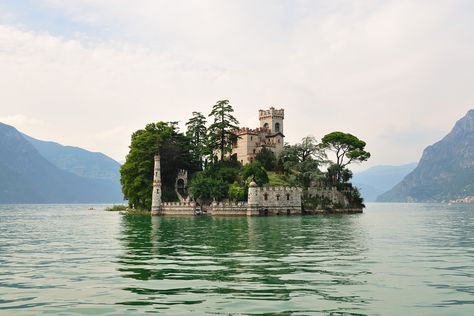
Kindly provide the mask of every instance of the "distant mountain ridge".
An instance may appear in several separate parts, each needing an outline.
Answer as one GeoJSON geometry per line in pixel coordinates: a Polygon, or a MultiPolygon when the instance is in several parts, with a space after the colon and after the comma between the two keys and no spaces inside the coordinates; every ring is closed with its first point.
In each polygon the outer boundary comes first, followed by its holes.
{"type": "Polygon", "coordinates": [[[451,132],[441,140],[425,149],[418,166],[391,190],[381,195],[377,200],[383,202],[439,202],[462,198],[469,195],[474,195],[474,110],[470,110],[466,115],[457,122],[451,132]]]}
{"type": "Polygon", "coordinates": [[[119,181],[112,179],[85,177],[61,169],[47,159],[19,132],[12,126],[0,123],[0,203],[109,203],[122,201],[122,195],[119,181]]]}
{"type": "Polygon", "coordinates": [[[82,177],[97,179],[106,179],[120,181],[120,173],[119,175],[120,164],[111,158],[101,153],[87,151],[87,150],[77,147],[69,146],[65,146],[55,142],[49,141],[43,141],[36,139],[24,134],[21,135],[45,158],[59,168],[70,172],[82,177]]]}
{"type": "Polygon", "coordinates": [[[406,164],[397,166],[381,165],[372,167],[364,171],[355,173],[354,174],[352,181],[355,186],[359,188],[363,197],[366,202],[372,202],[376,201],[377,197],[394,187],[397,184],[416,167],[417,163],[406,164]]]}

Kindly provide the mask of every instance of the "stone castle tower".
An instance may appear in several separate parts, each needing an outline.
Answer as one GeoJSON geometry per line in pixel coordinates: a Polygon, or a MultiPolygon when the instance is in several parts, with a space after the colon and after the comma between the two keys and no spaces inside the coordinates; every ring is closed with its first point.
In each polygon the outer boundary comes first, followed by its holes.
{"type": "Polygon", "coordinates": [[[264,147],[272,151],[277,157],[283,151],[284,145],[283,122],[284,120],[284,109],[277,109],[271,107],[266,110],[259,110],[259,115],[260,127],[255,129],[247,128],[241,128],[235,131],[238,138],[237,142],[233,145],[233,154],[237,154],[237,159],[244,165],[253,162],[256,158],[256,156],[264,147]]]}
{"type": "Polygon", "coordinates": [[[155,155],[154,160],[154,176],[153,183],[152,202],[152,206],[151,211],[152,215],[160,215],[161,211],[162,200],[161,199],[162,194],[161,189],[162,191],[161,182],[160,157],[159,155],[155,155]]]}
{"type": "Polygon", "coordinates": [[[269,108],[271,109],[265,110],[259,110],[260,127],[265,129],[269,129],[272,134],[276,134],[279,133],[283,134],[284,109],[280,109],[278,110],[273,107],[269,108]]]}

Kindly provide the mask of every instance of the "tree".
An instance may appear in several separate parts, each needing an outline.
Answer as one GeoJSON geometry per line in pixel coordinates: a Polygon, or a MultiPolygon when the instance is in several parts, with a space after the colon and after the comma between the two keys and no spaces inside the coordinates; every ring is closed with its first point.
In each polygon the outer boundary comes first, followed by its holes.
{"type": "Polygon", "coordinates": [[[193,147],[193,154],[197,160],[201,161],[204,153],[204,143],[206,139],[206,131],[207,133],[206,125],[206,119],[204,115],[200,112],[192,112],[192,116],[186,124],[187,128],[186,134],[191,140],[193,147]]]}
{"type": "Polygon", "coordinates": [[[233,201],[245,201],[246,199],[246,188],[241,186],[236,182],[234,182],[229,188],[228,195],[230,200],[233,201]]]}
{"type": "Polygon", "coordinates": [[[256,182],[258,186],[262,186],[267,183],[269,182],[268,174],[267,173],[264,167],[258,162],[254,162],[244,166],[243,169],[242,175],[245,180],[251,177],[252,181],[256,182]]]}
{"type": "Polygon", "coordinates": [[[277,162],[277,160],[274,153],[270,150],[264,146],[257,154],[255,159],[262,164],[262,165],[267,171],[271,171],[275,170],[277,162]]]}
{"type": "Polygon", "coordinates": [[[154,157],[158,152],[161,157],[162,191],[164,200],[172,200],[176,197],[174,191],[174,182],[179,169],[187,169],[191,173],[198,168],[190,153],[191,146],[187,137],[179,132],[175,126],[164,122],[147,124],[145,128],[132,133],[130,149],[125,162],[120,168],[122,189],[124,196],[128,201],[130,207],[151,209],[152,187],[154,164],[154,157]]]}
{"type": "Polygon", "coordinates": [[[213,200],[220,201],[228,196],[229,186],[226,182],[220,179],[210,178],[212,177],[206,177],[206,175],[201,172],[194,177],[191,182],[191,191],[193,198],[201,200],[205,202],[209,202],[213,200]]]}
{"type": "Polygon", "coordinates": [[[232,143],[236,141],[237,137],[233,131],[238,128],[239,121],[231,114],[234,111],[228,100],[221,100],[214,105],[209,117],[213,117],[214,121],[210,126],[208,130],[208,150],[210,151],[210,155],[214,155],[217,150],[220,154],[220,161],[224,160],[224,154],[232,152],[232,143]]]}
{"type": "Polygon", "coordinates": [[[323,136],[322,141],[321,148],[334,152],[337,160],[334,163],[335,167],[333,167],[335,172],[336,181],[340,183],[343,179],[342,174],[345,168],[352,162],[362,162],[368,160],[370,157],[370,153],[365,150],[366,143],[355,136],[351,134],[338,131],[336,131],[323,136]]]}
{"type": "Polygon", "coordinates": [[[301,142],[292,146],[286,145],[278,161],[279,167],[286,175],[293,174],[298,185],[305,187],[311,186],[313,182],[318,181],[321,179],[322,174],[319,168],[320,165],[326,162],[327,157],[315,138],[311,136],[304,137],[301,142]]]}
{"type": "Polygon", "coordinates": [[[300,144],[296,144],[296,149],[295,154],[300,162],[303,162],[307,160],[313,160],[322,161],[326,159],[325,153],[321,149],[317,142],[316,138],[312,136],[308,136],[303,138],[300,144]]]}

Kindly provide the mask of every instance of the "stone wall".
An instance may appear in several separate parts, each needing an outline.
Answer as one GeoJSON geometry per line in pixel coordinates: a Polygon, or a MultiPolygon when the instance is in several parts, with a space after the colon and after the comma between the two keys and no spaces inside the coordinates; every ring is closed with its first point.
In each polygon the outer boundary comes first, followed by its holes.
{"type": "Polygon", "coordinates": [[[164,202],[166,203],[162,203],[160,215],[194,215],[194,212],[196,205],[194,202],[164,202]]]}
{"type": "Polygon", "coordinates": [[[220,203],[214,202],[208,210],[207,214],[211,215],[228,216],[246,216],[247,214],[248,204],[243,202],[234,203],[228,202],[222,202],[220,203]]]}
{"type": "Polygon", "coordinates": [[[294,215],[301,214],[301,205],[302,189],[295,187],[257,187],[251,192],[256,195],[252,200],[252,204],[257,205],[256,209],[259,215],[294,215]]]}
{"type": "Polygon", "coordinates": [[[345,208],[349,207],[349,202],[347,198],[343,192],[338,191],[336,187],[329,189],[322,189],[315,187],[309,187],[307,193],[310,198],[313,197],[320,197],[329,199],[333,205],[338,205],[341,207],[345,208]]]}

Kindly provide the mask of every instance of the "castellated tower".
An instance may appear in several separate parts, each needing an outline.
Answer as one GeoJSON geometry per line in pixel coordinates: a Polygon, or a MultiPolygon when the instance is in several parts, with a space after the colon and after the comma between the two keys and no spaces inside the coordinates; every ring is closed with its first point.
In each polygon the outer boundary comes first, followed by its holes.
{"type": "Polygon", "coordinates": [[[283,126],[284,114],[284,109],[280,109],[278,110],[272,107],[268,110],[259,110],[260,127],[268,129],[274,134],[279,133],[283,134],[284,132],[283,126]]]}
{"type": "Polygon", "coordinates": [[[152,202],[151,215],[160,215],[161,213],[161,206],[162,202],[161,197],[162,193],[161,182],[160,160],[160,155],[155,155],[154,160],[154,176],[153,183],[152,202]]]}

